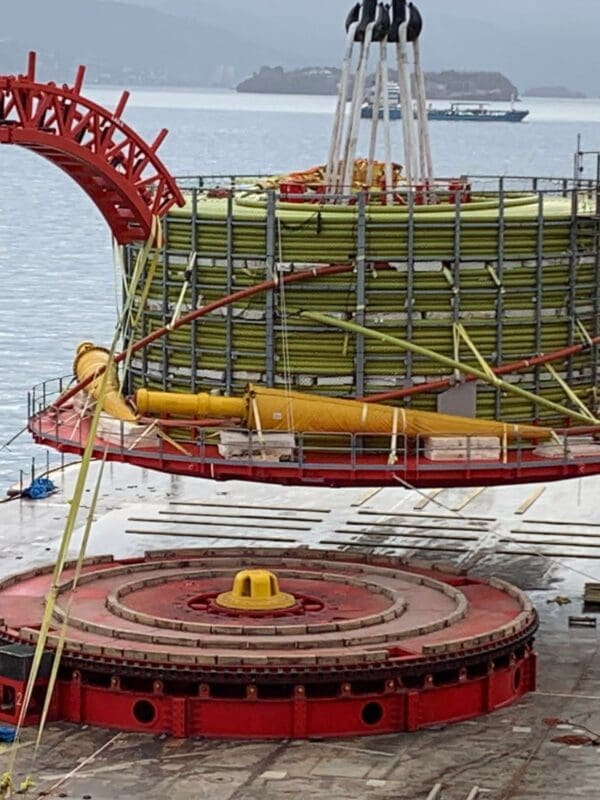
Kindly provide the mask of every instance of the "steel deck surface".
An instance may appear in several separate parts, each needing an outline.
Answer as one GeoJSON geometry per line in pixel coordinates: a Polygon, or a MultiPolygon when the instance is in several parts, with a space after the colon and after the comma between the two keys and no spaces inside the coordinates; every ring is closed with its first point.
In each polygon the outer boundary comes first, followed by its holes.
{"type": "MultiPolygon", "coordinates": [[[[172,547],[259,546],[306,544],[316,547],[377,547],[380,552],[466,565],[473,575],[502,577],[528,591],[540,615],[538,691],[515,706],[476,720],[417,733],[339,741],[217,742],[120,733],[64,724],[50,724],[34,761],[34,730],[25,730],[17,761],[17,781],[30,773],[37,784],[29,794],[99,800],[155,798],[238,800],[391,798],[402,800],[425,799],[436,783],[443,783],[442,800],[465,800],[476,786],[488,800],[567,800],[597,797],[600,774],[599,749],[581,744],[573,746],[552,740],[570,735],[600,731],[600,661],[597,629],[569,627],[569,616],[583,614],[583,584],[600,580],[600,538],[599,477],[542,486],[526,486],[419,493],[396,489],[383,490],[290,488],[232,483],[226,485],[147,472],[120,465],[107,465],[88,555],[136,556],[147,550],[172,547]],[[562,606],[552,602],[559,594],[572,602],[562,606]]],[[[76,476],[76,467],[52,476],[60,490],[45,501],[14,500],[0,505],[1,531],[0,572],[3,576],[53,560],[76,476]]],[[[81,509],[79,534],[88,509],[81,509]]],[[[0,754],[4,771],[8,749],[0,754]]]]}

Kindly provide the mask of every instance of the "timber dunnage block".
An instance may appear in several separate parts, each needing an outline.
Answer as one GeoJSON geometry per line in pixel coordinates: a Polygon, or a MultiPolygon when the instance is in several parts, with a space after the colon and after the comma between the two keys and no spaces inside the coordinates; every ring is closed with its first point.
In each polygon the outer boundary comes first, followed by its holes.
{"type": "Polygon", "coordinates": [[[450,437],[433,436],[424,438],[424,456],[431,461],[500,461],[501,452],[500,439],[496,437],[450,437]]]}

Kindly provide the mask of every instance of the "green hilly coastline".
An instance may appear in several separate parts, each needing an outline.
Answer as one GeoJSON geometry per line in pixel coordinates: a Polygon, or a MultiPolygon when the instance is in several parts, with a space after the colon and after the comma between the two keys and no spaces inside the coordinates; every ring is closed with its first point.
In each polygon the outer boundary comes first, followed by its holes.
{"type": "MultiPolygon", "coordinates": [[[[499,72],[446,70],[446,71],[426,73],[427,97],[432,100],[501,101],[509,101],[513,98],[518,99],[518,89],[511,81],[499,72]]],[[[336,95],[341,74],[339,69],[330,67],[310,67],[287,71],[280,67],[264,67],[237,86],[237,92],[256,93],[272,93],[318,95],[336,95]]],[[[396,80],[396,73],[391,70],[389,79],[396,80]]],[[[370,76],[367,85],[373,85],[374,78],[370,76]]]]}

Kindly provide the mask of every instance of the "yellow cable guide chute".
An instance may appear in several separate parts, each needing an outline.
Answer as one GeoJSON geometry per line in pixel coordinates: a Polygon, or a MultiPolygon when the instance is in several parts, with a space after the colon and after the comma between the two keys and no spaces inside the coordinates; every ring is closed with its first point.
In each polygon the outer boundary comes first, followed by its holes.
{"type": "Polygon", "coordinates": [[[298,392],[260,387],[249,383],[244,397],[220,397],[204,393],[188,394],[158,392],[141,389],[136,394],[136,404],[140,413],[164,416],[200,418],[236,418],[242,420],[248,428],[275,431],[289,431],[289,419],[294,420],[294,431],[304,433],[397,434],[411,437],[424,436],[491,436],[502,437],[506,434],[509,440],[549,440],[552,436],[552,429],[530,425],[521,425],[407,409],[400,409],[400,415],[395,407],[349,399],[330,398],[298,392]]]}

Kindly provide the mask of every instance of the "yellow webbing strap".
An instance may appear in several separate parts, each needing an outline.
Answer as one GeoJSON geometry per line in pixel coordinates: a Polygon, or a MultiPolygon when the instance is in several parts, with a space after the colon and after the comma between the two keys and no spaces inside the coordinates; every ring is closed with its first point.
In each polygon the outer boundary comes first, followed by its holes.
{"type": "Polygon", "coordinates": [[[491,379],[495,380],[497,376],[494,373],[488,363],[484,358],[472,340],[462,323],[455,323],[454,328],[457,334],[466,344],[475,357],[482,371],[491,379]]]}
{"type": "Polygon", "coordinates": [[[154,215],[152,226],[151,235],[140,254],[144,254],[141,266],[145,266],[147,261],[150,250],[153,248],[153,252],[149,267],[147,271],[146,278],[138,306],[138,310],[133,322],[133,328],[135,329],[139,323],[141,316],[145,307],[156,271],[163,243],[163,239],[162,228],[158,217],[154,215]]]}
{"type": "Polygon", "coordinates": [[[174,439],[167,434],[163,429],[157,430],[157,435],[181,453],[186,457],[191,458],[192,454],[182,445],[174,439]]]}
{"type": "MultiPolygon", "coordinates": [[[[261,446],[261,455],[263,460],[266,460],[266,454],[265,443],[259,409],[256,397],[252,392],[251,397],[251,403],[254,420],[254,424],[256,428],[258,440],[261,446]]],[[[252,458],[252,452],[250,452],[250,458],[252,458]]]]}
{"type": "Polygon", "coordinates": [[[130,296],[135,292],[136,284],[139,280],[141,273],[147,262],[150,251],[155,241],[156,233],[156,218],[154,217],[151,224],[151,230],[150,235],[139,250],[136,260],[133,274],[128,285],[125,280],[126,300],[129,300],[130,296]]]}
{"type": "Polygon", "coordinates": [[[395,406],[393,413],[393,421],[391,441],[390,448],[390,453],[388,459],[388,465],[394,465],[397,461],[397,442],[398,430],[399,408],[395,406]]]}
{"type": "Polygon", "coordinates": [[[100,492],[107,454],[106,447],[100,466],[81,542],[69,597],[53,661],[37,735],[34,752],[34,757],[36,756],[43,734],[57,678],[67,633],[67,628],[73,601],[77,591],[78,584],[82,571],[97,504],[100,492]]]}
{"type": "Polygon", "coordinates": [[[501,294],[504,294],[504,290],[500,278],[496,269],[492,265],[488,264],[486,268],[492,279],[496,287],[502,290],[501,294]]]}
{"type": "MultiPolygon", "coordinates": [[[[457,324],[454,324],[452,328],[453,348],[453,356],[456,363],[460,362],[460,347],[461,337],[460,337],[457,324]]],[[[461,372],[456,366],[454,369],[454,377],[456,381],[459,381],[461,377],[461,372]]]]}
{"type": "Polygon", "coordinates": [[[168,326],[169,330],[176,324],[180,316],[184,301],[190,285],[190,278],[196,268],[197,256],[197,252],[193,251],[190,255],[181,290],[170,322],[168,326]]]}
{"type": "MultiPolygon", "coordinates": [[[[10,796],[13,774],[22,730],[38,675],[58,594],[60,578],[64,568],[82,500],[95,444],[96,436],[108,384],[109,370],[103,370],[97,400],[91,420],[86,444],[58,552],[52,576],[51,586],[47,596],[43,618],[40,626],[31,668],[20,711],[14,739],[10,752],[7,771],[0,777],[0,791],[6,797],[10,796]]],[[[128,291],[125,306],[115,332],[109,353],[109,361],[113,360],[125,322],[130,313],[134,297],[133,282],[128,291]]],[[[57,648],[57,654],[63,650],[68,615],[66,616],[57,648]]],[[[85,553],[82,543],[76,569],[80,572],[85,553]]],[[[143,251],[148,252],[155,235],[154,224],[151,238],[144,245],[143,251]]],[[[47,716],[51,695],[48,690],[44,707],[47,716]]],[[[97,502],[102,466],[94,494],[97,502]]],[[[55,658],[52,672],[57,671],[60,658],[55,658]]],[[[85,544],[89,537],[86,522],[85,544]]],[[[140,272],[136,266],[135,272],[140,272]]]]}
{"type": "MultiPolygon", "coordinates": [[[[135,294],[148,259],[149,254],[153,240],[153,238],[149,238],[144,244],[138,253],[135,263],[133,273],[129,283],[124,282],[125,288],[125,307],[129,308],[129,322],[132,323],[131,314],[135,294]]],[[[154,235],[154,228],[153,226],[151,237],[154,235]]]]}
{"type": "Polygon", "coordinates": [[[121,310],[121,302],[122,288],[126,282],[126,273],[122,247],[113,236],[112,239],[112,254],[115,297],[115,304],[116,314],[119,315],[121,310]]]}
{"type": "Polygon", "coordinates": [[[27,792],[31,788],[35,787],[35,783],[29,775],[23,780],[22,780],[19,786],[19,793],[23,794],[27,792]]]}
{"type": "MultiPolygon", "coordinates": [[[[133,279],[127,296],[127,300],[130,310],[128,325],[129,330],[135,331],[138,325],[149,295],[157,268],[161,249],[163,244],[162,228],[158,217],[154,216],[150,237],[138,255],[134,272],[137,276],[137,280],[134,286],[133,279]],[[131,317],[135,293],[142,271],[146,264],[150,250],[154,244],[154,250],[140,298],[137,315],[131,317]]],[[[123,375],[127,374],[131,360],[134,336],[130,340],[123,366],[123,375]]]]}
{"type": "Polygon", "coordinates": [[[562,389],[568,399],[579,408],[582,413],[589,418],[590,422],[594,424],[599,424],[599,420],[595,418],[588,408],[573,390],[559,374],[553,366],[549,363],[546,363],[545,368],[562,389]]]}
{"type": "MultiPolygon", "coordinates": [[[[15,737],[9,758],[8,775],[12,777],[21,733],[38,675],[58,594],[60,576],[63,571],[85,488],[90,463],[92,459],[96,435],[108,382],[109,371],[105,370],[101,378],[98,400],[95,407],[72,499],[52,576],[51,586],[46,599],[45,609],[40,627],[32,664],[19,715],[15,737]]],[[[118,337],[118,332],[114,337],[110,353],[110,359],[114,358],[118,337]]]]}
{"type": "Polygon", "coordinates": [[[594,342],[592,338],[586,328],[584,324],[577,318],[575,321],[580,334],[585,344],[588,344],[589,346],[593,346],[594,342]]]}

